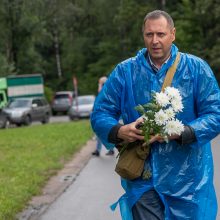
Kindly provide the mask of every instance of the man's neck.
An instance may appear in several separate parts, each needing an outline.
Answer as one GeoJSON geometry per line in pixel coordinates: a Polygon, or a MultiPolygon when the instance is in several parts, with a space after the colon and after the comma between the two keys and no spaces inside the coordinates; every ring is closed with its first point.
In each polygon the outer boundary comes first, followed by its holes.
{"type": "Polygon", "coordinates": [[[168,63],[166,62],[170,59],[171,55],[170,53],[169,56],[163,60],[162,61],[160,60],[152,60],[152,57],[151,59],[149,52],[148,54],[148,58],[150,63],[152,67],[158,71],[160,70],[163,64],[168,63]]]}

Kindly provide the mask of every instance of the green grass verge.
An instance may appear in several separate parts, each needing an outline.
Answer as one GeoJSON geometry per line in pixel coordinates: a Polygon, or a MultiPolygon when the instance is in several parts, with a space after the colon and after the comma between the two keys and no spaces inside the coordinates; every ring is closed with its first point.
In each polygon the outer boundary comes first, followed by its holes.
{"type": "Polygon", "coordinates": [[[15,219],[15,215],[23,209],[32,196],[39,194],[43,186],[50,177],[63,167],[64,162],[71,158],[74,153],[92,137],[92,132],[89,121],[85,120],[85,121],[72,122],[68,123],[60,123],[18,128],[14,129],[0,130],[0,220],[10,220],[15,219]]]}

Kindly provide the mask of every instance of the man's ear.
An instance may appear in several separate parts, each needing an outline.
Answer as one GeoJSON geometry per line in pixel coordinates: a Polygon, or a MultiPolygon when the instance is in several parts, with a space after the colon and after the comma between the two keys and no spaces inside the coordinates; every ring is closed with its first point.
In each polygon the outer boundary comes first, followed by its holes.
{"type": "Polygon", "coordinates": [[[171,32],[172,36],[172,41],[175,41],[176,30],[175,27],[174,27],[171,32]]]}

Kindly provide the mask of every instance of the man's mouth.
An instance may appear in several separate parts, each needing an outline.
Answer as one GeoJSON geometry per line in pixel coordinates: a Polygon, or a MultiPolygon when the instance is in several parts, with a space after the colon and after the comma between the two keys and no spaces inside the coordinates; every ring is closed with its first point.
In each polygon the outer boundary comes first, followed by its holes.
{"type": "Polygon", "coordinates": [[[156,53],[160,52],[161,50],[161,48],[152,48],[152,51],[156,53]]]}
{"type": "Polygon", "coordinates": [[[152,48],[152,50],[156,51],[161,50],[161,48],[152,48]]]}

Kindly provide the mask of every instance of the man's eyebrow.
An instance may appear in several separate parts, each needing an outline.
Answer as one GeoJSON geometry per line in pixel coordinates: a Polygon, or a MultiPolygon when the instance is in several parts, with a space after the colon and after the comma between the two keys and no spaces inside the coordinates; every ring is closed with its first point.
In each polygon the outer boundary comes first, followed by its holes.
{"type": "Polygon", "coordinates": [[[157,31],[159,32],[150,31],[146,31],[145,34],[149,34],[153,33],[160,34],[165,34],[167,32],[157,31]]]}

